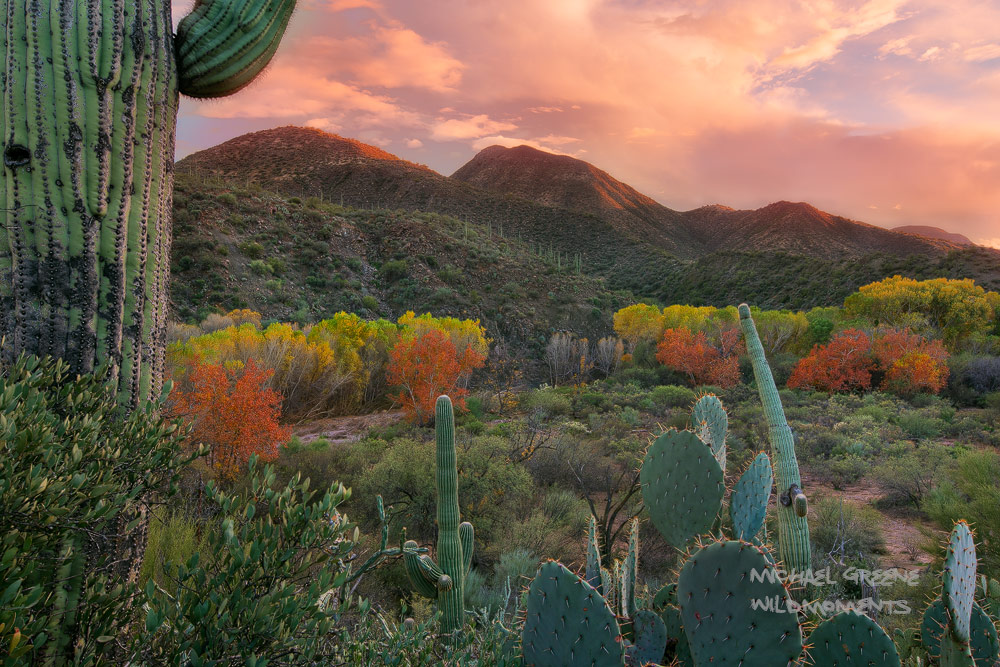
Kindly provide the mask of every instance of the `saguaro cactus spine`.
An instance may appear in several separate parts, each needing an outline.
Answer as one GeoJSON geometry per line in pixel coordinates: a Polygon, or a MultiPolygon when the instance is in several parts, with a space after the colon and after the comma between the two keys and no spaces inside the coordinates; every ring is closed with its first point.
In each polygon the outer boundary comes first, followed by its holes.
{"type": "MultiPolygon", "coordinates": [[[[452,402],[448,396],[441,396],[437,399],[435,425],[437,453],[436,465],[438,542],[437,547],[438,564],[427,556],[418,556],[412,553],[403,554],[408,575],[418,592],[428,597],[436,597],[442,617],[441,624],[443,634],[453,634],[464,626],[464,582],[470,568],[473,550],[474,530],[471,523],[461,522],[457,489],[457,465],[454,438],[454,419],[452,402]]],[[[417,543],[410,541],[406,546],[415,547],[417,543]]]]}
{"type": "Polygon", "coordinates": [[[811,566],[809,530],[806,518],[806,499],[801,490],[801,480],[794,448],[794,442],[791,430],[787,423],[776,386],[748,306],[742,303],[738,308],[742,329],[753,368],[757,386],[763,405],[768,428],[779,498],[777,514],[779,526],[778,533],[778,548],[780,558],[788,571],[806,572],[811,566]]]}
{"type": "Polygon", "coordinates": [[[64,358],[75,373],[87,373],[104,363],[111,364],[123,404],[133,407],[157,394],[163,371],[175,129],[179,91],[203,97],[229,94],[247,84],[268,63],[288,22],[295,0],[201,0],[180,27],[175,48],[168,0],[5,0],[6,45],[0,79],[0,148],[4,163],[0,202],[0,337],[6,340],[1,354],[8,360],[22,352],[64,358]]]}

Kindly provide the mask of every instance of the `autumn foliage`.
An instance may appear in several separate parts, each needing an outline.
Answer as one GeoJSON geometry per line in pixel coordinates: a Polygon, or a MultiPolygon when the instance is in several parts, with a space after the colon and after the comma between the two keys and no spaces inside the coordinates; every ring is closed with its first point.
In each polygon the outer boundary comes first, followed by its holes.
{"type": "Polygon", "coordinates": [[[684,326],[665,330],[657,346],[656,359],[667,368],[685,375],[693,386],[704,385],[712,385],[722,388],[729,388],[740,382],[739,362],[740,340],[738,331],[731,329],[722,331],[716,344],[711,343],[704,332],[695,333],[684,326]]]}
{"type": "Polygon", "coordinates": [[[428,328],[420,333],[402,337],[389,353],[388,380],[390,385],[399,387],[399,393],[393,396],[418,423],[428,423],[433,416],[436,399],[443,394],[448,394],[457,407],[464,408],[467,391],[463,384],[475,369],[482,367],[486,356],[472,345],[467,345],[460,352],[446,332],[435,328],[428,328]]]}
{"type": "Polygon", "coordinates": [[[851,329],[840,333],[826,345],[818,345],[797,364],[788,381],[789,388],[808,389],[830,392],[864,391],[870,389],[876,379],[880,377],[879,388],[903,396],[909,396],[920,392],[937,393],[943,389],[948,379],[947,353],[940,341],[929,341],[905,329],[899,330],[891,329],[873,337],[861,330],[851,329]]]}
{"type": "Polygon", "coordinates": [[[232,481],[254,454],[266,461],[276,459],[280,445],[288,441],[291,436],[291,429],[278,424],[281,411],[282,395],[267,387],[272,371],[259,368],[251,358],[245,365],[234,365],[229,369],[220,364],[193,364],[187,377],[186,388],[175,388],[170,397],[170,416],[182,418],[193,427],[188,440],[192,445],[203,444],[208,447],[208,463],[222,480],[232,481]]]}

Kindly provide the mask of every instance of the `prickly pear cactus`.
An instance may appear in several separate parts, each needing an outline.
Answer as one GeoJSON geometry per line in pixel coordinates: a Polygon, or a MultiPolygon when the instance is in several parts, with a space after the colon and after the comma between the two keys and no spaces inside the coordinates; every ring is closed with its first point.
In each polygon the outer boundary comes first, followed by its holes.
{"type": "Polygon", "coordinates": [[[595,518],[591,514],[588,526],[586,549],[586,579],[590,585],[603,594],[603,589],[601,573],[601,554],[598,539],[598,532],[595,518]]]}
{"type": "MultiPolygon", "coordinates": [[[[976,667],[994,667],[1000,655],[1000,646],[996,629],[990,617],[979,605],[974,603],[970,616],[970,650],[976,667]]],[[[943,600],[939,597],[925,611],[921,624],[920,635],[922,645],[932,659],[939,662],[942,658],[942,642],[947,630],[949,616],[943,600]]]]}
{"type": "Polygon", "coordinates": [[[0,81],[0,151],[3,155],[3,185],[0,189],[0,339],[6,339],[1,353],[8,362],[22,352],[65,358],[74,373],[87,373],[108,361],[123,404],[131,408],[158,395],[163,369],[167,306],[174,141],[179,91],[207,97],[228,94],[249,83],[271,59],[294,5],[294,0],[202,0],[182,24],[174,43],[169,0],[4,0],[5,49],[0,81]]]}
{"type": "Polygon", "coordinates": [[[866,616],[853,611],[845,611],[822,622],[810,635],[807,664],[819,667],[851,667],[863,665],[869,667],[899,667],[901,663],[895,644],[878,624],[866,616]]]}
{"type": "Polygon", "coordinates": [[[946,552],[943,573],[942,597],[949,615],[949,626],[956,639],[960,642],[970,642],[970,624],[976,586],[976,572],[977,564],[976,549],[971,530],[963,520],[955,523],[946,552]]]}
{"type": "Polygon", "coordinates": [[[557,562],[551,560],[540,567],[529,589],[522,638],[523,664],[527,667],[564,667],[571,665],[598,667],[618,667],[624,664],[625,656],[618,622],[602,596],[591,586],[557,562]]]}
{"type": "Polygon", "coordinates": [[[660,435],[647,450],[640,472],[641,491],[652,522],[667,542],[681,549],[694,536],[706,533],[711,529],[720,511],[725,490],[722,470],[709,447],[692,432],[671,430],[660,435]]]}
{"type": "Polygon", "coordinates": [[[742,303],[738,309],[741,324],[768,426],[772,458],[780,503],[777,508],[778,530],[777,542],[779,557],[787,571],[800,573],[808,571],[811,566],[811,551],[808,524],[806,518],[807,506],[806,497],[801,490],[801,480],[791,430],[787,423],[776,386],[748,306],[742,303]]]}
{"type": "Polygon", "coordinates": [[[639,541],[639,524],[638,519],[634,519],[631,524],[627,554],[621,566],[621,615],[631,618],[636,614],[636,602],[635,598],[638,563],[639,541]]]}
{"type": "Polygon", "coordinates": [[[728,416],[719,398],[711,394],[707,394],[700,397],[693,406],[691,418],[691,430],[698,434],[701,440],[709,445],[723,472],[726,468],[726,439],[728,431],[728,416]]]}
{"type": "Polygon", "coordinates": [[[768,503],[770,498],[773,481],[773,473],[770,461],[766,453],[760,452],[739,479],[730,499],[730,513],[733,525],[733,532],[736,539],[753,542],[764,523],[768,503]]]}
{"type": "Polygon", "coordinates": [[[685,563],[680,573],[677,593],[684,627],[696,665],[730,665],[781,667],[796,664],[803,649],[801,629],[795,613],[788,613],[789,593],[776,571],[757,546],[745,542],[727,541],[714,543],[695,552],[685,563]]]}
{"type": "MultiPolygon", "coordinates": [[[[437,398],[435,427],[437,444],[436,478],[438,503],[437,508],[438,542],[437,547],[437,564],[429,556],[404,552],[404,562],[409,579],[417,592],[427,597],[436,598],[441,616],[441,629],[443,634],[452,635],[464,627],[464,598],[465,580],[471,567],[474,533],[472,524],[460,521],[458,493],[456,450],[454,440],[454,419],[452,402],[447,395],[437,398]]],[[[416,544],[410,541],[407,546],[416,544]]]]}
{"type": "Polygon", "coordinates": [[[667,630],[659,615],[653,611],[647,610],[640,610],[632,617],[634,639],[626,648],[627,664],[643,667],[649,664],[657,664],[663,659],[667,641],[667,630]]]}

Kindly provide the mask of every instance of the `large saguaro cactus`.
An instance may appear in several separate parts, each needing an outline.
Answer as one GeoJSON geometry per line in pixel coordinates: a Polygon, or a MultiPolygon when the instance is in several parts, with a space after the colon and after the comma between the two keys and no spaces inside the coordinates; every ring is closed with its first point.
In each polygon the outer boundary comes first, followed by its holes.
{"type": "Polygon", "coordinates": [[[74,372],[83,373],[109,362],[124,406],[133,407],[155,395],[161,382],[166,315],[175,130],[179,91],[201,98],[228,95],[249,83],[271,59],[288,21],[296,0],[199,0],[191,14],[180,23],[175,44],[168,0],[4,0],[5,49],[0,77],[0,150],[3,156],[3,185],[0,189],[0,330],[3,358],[8,360],[22,352],[64,358],[74,372]]]}
{"type": "Polygon", "coordinates": [[[415,554],[416,542],[408,541],[404,546],[404,561],[411,584],[422,595],[437,599],[441,618],[442,633],[449,636],[462,630],[464,623],[464,585],[471,566],[473,550],[474,530],[471,523],[460,521],[456,452],[454,440],[454,417],[451,399],[447,395],[437,398],[435,422],[437,455],[436,466],[438,541],[437,543],[437,564],[428,556],[415,554]]]}
{"type": "Polygon", "coordinates": [[[741,325],[754,373],[758,390],[763,404],[765,417],[768,427],[776,482],[778,487],[779,501],[777,512],[779,530],[778,541],[779,556],[788,571],[804,572],[810,569],[811,561],[809,530],[806,518],[806,498],[801,489],[801,480],[794,445],[793,435],[785,417],[780,398],[748,305],[742,303],[738,309],[741,325]]]}

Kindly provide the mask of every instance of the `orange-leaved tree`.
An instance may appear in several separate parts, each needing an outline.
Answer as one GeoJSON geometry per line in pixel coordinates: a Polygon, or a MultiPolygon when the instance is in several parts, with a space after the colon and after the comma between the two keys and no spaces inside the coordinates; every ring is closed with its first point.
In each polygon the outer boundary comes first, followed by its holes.
{"type": "Polygon", "coordinates": [[[169,414],[174,417],[180,417],[193,427],[188,439],[191,444],[205,444],[208,448],[208,463],[223,481],[233,481],[254,453],[263,460],[272,460],[277,457],[278,447],[291,438],[291,429],[279,424],[282,396],[267,386],[272,370],[260,369],[252,359],[243,364],[231,364],[228,368],[220,364],[202,364],[195,361],[192,365],[185,384],[187,388],[176,387],[171,394],[169,414]]]}
{"type": "Polygon", "coordinates": [[[739,383],[740,375],[738,362],[741,343],[738,332],[734,329],[726,329],[720,332],[717,343],[712,345],[704,331],[695,333],[686,327],[680,327],[665,330],[657,346],[656,359],[670,370],[685,374],[692,385],[713,385],[722,388],[729,388],[739,383]]]}
{"type": "Polygon", "coordinates": [[[906,329],[892,329],[884,333],[875,340],[873,347],[873,354],[884,375],[880,388],[902,396],[911,396],[918,393],[938,393],[946,386],[949,374],[947,360],[949,356],[942,342],[937,340],[928,340],[906,329]]]}
{"type": "Polygon", "coordinates": [[[477,368],[483,367],[485,355],[469,344],[459,352],[447,333],[435,328],[429,328],[417,333],[411,333],[402,336],[390,352],[388,370],[388,384],[401,388],[399,393],[393,396],[418,423],[428,423],[433,418],[436,399],[443,394],[449,394],[457,407],[464,408],[464,397],[469,392],[461,383],[477,368]]]}
{"type": "Polygon", "coordinates": [[[872,340],[863,330],[850,329],[842,332],[825,345],[815,345],[809,355],[800,360],[793,371],[787,383],[788,388],[811,389],[828,392],[861,391],[870,389],[875,362],[871,354],[872,340]]]}

